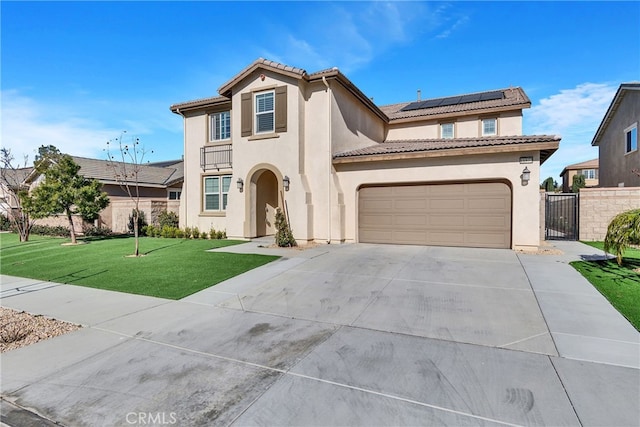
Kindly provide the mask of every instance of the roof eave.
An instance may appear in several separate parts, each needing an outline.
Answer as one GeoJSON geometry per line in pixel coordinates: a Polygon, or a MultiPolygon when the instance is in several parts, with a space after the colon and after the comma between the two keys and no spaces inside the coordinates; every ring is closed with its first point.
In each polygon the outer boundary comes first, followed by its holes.
{"type": "Polygon", "coordinates": [[[204,99],[199,101],[190,101],[182,103],[175,104],[170,106],[170,110],[176,114],[181,114],[186,112],[190,112],[223,105],[227,103],[231,104],[231,99],[226,97],[217,97],[213,98],[204,99]]]}
{"type": "Polygon", "coordinates": [[[346,157],[338,157],[333,159],[333,164],[344,164],[353,163],[376,162],[398,160],[428,158],[471,155],[504,153],[530,151],[540,151],[541,155],[540,164],[544,163],[559,147],[559,141],[550,141],[546,142],[520,144],[498,145],[475,147],[468,147],[418,151],[395,153],[391,153],[364,155],[358,155],[346,157]],[[543,158],[542,152],[545,153],[543,158]]]}
{"type": "Polygon", "coordinates": [[[599,143],[602,136],[610,122],[612,117],[622,101],[626,92],[629,91],[635,91],[640,90],[640,86],[636,84],[624,84],[624,83],[619,86],[613,99],[606,112],[593,138],[591,144],[593,146],[599,146],[599,143]]]}
{"type": "Polygon", "coordinates": [[[218,88],[218,93],[223,96],[231,96],[232,88],[256,70],[260,69],[277,73],[289,77],[297,79],[303,79],[307,72],[303,70],[297,71],[299,69],[286,70],[287,66],[282,68],[265,63],[263,58],[259,58],[231,79],[218,88]]]}

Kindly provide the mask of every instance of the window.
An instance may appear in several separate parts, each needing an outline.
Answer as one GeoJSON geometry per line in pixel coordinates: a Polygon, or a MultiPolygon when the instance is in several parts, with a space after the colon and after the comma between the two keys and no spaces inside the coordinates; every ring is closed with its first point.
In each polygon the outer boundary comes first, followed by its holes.
{"type": "Polygon", "coordinates": [[[215,113],[210,115],[210,134],[209,141],[216,141],[228,139],[231,137],[230,114],[229,110],[224,112],[215,113]]]}
{"type": "Polygon", "coordinates": [[[637,127],[637,123],[625,130],[626,143],[626,147],[625,153],[630,153],[630,152],[638,150],[637,127]]]}
{"type": "Polygon", "coordinates": [[[454,138],[455,137],[454,132],[454,124],[452,123],[447,123],[445,124],[441,124],[441,138],[448,139],[454,138]]]}
{"type": "Polygon", "coordinates": [[[256,133],[275,132],[275,112],[274,91],[266,92],[255,94],[255,119],[256,133]]]}
{"type": "Polygon", "coordinates": [[[228,199],[228,193],[231,182],[231,175],[226,175],[222,176],[210,176],[204,177],[204,211],[222,211],[226,210],[228,199]]]}
{"type": "Polygon", "coordinates": [[[598,179],[598,170],[596,169],[586,169],[582,170],[578,170],[577,174],[582,175],[587,179],[598,179]]]}
{"type": "Polygon", "coordinates": [[[486,136],[497,135],[497,119],[493,118],[489,119],[483,119],[482,122],[482,136],[486,136]]]}
{"type": "Polygon", "coordinates": [[[169,191],[169,200],[180,200],[181,196],[181,191],[169,191]]]}

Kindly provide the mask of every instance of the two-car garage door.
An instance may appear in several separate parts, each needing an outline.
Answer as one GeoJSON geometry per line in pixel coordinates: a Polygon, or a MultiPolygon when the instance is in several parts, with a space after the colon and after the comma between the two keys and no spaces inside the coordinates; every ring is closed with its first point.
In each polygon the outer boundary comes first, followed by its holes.
{"type": "Polygon", "coordinates": [[[358,224],[359,242],[447,246],[510,248],[511,242],[511,191],[509,186],[501,182],[474,182],[470,183],[377,186],[362,187],[359,191],[359,205],[358,224]]]}

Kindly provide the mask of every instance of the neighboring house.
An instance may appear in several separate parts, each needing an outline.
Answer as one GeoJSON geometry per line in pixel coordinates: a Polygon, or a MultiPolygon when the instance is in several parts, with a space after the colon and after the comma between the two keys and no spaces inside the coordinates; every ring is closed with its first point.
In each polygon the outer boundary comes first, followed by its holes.
{"type": "Polygon", "coordinates": [[[599,179],[599,159],[594,159],[566,166],[562,171],[560,175],[562,179],[562,192],[571,192],[573,181],[573,177],[577,175],[583,175],[585,178],[585,187],[597,187],[599,179]]]}
{"type": "Polygon", "coordinates": [[[560,137],[542,135],[522,136],[522,109],[530,107],[530,100],[519,87],[379,107],[335,67],[314,73],[259,58],[219,88],[219,96],[171,105],[171,111],[184,117],[184,144],[185,178],[180,210],[180,226],[197,226],[200,230],[225,229],[230,237],[247,238],[275,234],[274,210],[281,207],[287,215],[297,242],[362,242],[532,249],[539,245],[539,165],[558,149],[560,137]]]}
{"type": "MultiPolygon", "coordinates": [[[[147,222],[152,223],[156,221],[159,214],[164,211],[179,212],[183,178],[183,160],[175,160],[166,162],[150,163],[139,166],[138,181],[138,187],[140,199],[139,206],[140,210],[144,212],[147,222]]],[[[126,192],[115,179],[113,167],[110,166],[111,161],[72,156],[73,160],[80,166],[80,174],[86,178],[96,179],[103,184],[102,190],[109,195],[110,205],[101,212],[97,224],[111,228],[115,232],[128,232],[129,217],[135,206],[126,192]]],[[[52,217],[37,221],[40,224],[67,226],[66,218],[52,217]]],[[[32,173],[25,180],[26,184],[35,185],[40,177],[36,173],[32,173]]],[[[131,181],[132,194],[135,194],[135,184],[131,181]]],[[[127,164],[128,170],[131,171],[135,165],[127,164]]],[[[81,226],[81,218],[75,218],[79,226],[81,226]]]]}
{"type": "Polygon", "coordinates": [[[640,152],[638,144],[638,125],[640,121],[640,83],[624,83],[620,85],[593,139],[592,145],[599,147],[600,174],[599,181],[600,187],[640,187],[640,176],[632,172],[634,169],[640,173],[640,152]]]}
{"type": "Polygon", "coordinates": [[[18,208],[19,202],[16,198],[19,190],[23,185],[24,181],[27,177],[32,172],[33,168],[29,167],[24,168],[10,169],[9,168],[0,170],[1,175],[0,180],[0,213],[8,217],[11,210],[18,208]]]}

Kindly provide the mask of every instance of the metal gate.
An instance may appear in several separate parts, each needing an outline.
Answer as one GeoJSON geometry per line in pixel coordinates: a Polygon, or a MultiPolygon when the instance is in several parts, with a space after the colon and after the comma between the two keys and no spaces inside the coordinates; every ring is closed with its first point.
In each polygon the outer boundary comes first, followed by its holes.
{"type": "Polygon", "coordinates": [[[545,201],[545,240],[578,240],[579,236],[578,224],[579,216],[578,193],[561,193],[557,194],[546,194],[545,201]]]}

